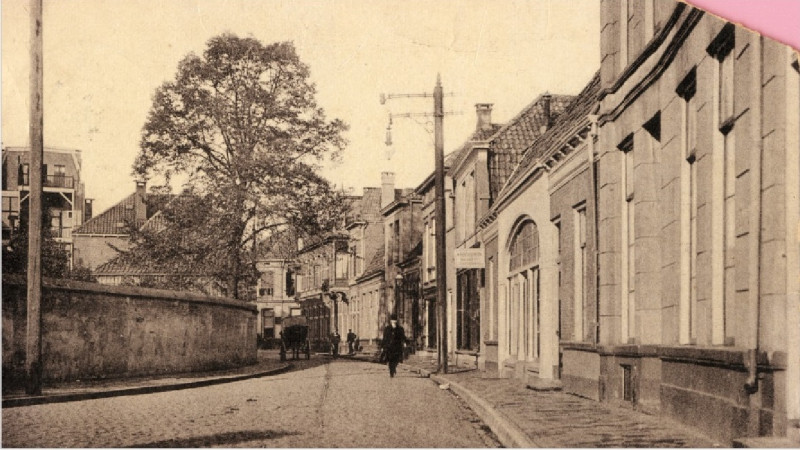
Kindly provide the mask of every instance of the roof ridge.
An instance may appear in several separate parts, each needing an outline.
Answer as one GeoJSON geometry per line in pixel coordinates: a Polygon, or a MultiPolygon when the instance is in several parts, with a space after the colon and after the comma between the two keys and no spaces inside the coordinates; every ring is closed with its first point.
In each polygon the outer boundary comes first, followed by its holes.
{"type": "Polygon", "coordinates": [[[515,124],[519,122],[523,117],[527,113],[536,106],[545,95],[549,95],[551,99],[556,97],[563,98],[575,98],[577,95],[559,94],[550,94],[547,92],[540,94],[511,119],[504,124],[487,140],[492,141],[499,135],[515,124]]]}
{"type": "MultiPolygon", "coordinates": [[[[87,229],[91,227],[90,226],[105,220],[111,213],[119,208],[124,206],[125,203],[133,198],[137,194],[133,192],[115,204],[109,207],[99,214],[82,223],[79,227],[75,228],[72,233],[77,234],[83,233],[94,234],[87,229]]],[[[110,233],[99,233],[102,234],[112,234],[110,233]]]]}
{"type": "Polygon", "coordinates": [[[599,83],[599,70],[593,76],[580,92],[578,95],[574,96],[561,113],[555,120],[551,127],[544,133],[538,136],[526,147],[521,156],[518,164],[516,165],[506,181],[498,192],[498,198],[502,198],[507,191],[519,178],[521,173],[531,168],[532,162],[541,158],[544,153],[537,155],[532,154],[540,145],[547,144],[552,144],[552,142],[547,142],[563,138],[569,132],[577,126],[574,123],[571,127],[569,124],[587,119],[581,116],[573,117],[575,113],[581,111],[581,107],[585,107],[592,104],[596,98],[596,93],[592,96],[592,92],[597,90],[599,83]]]}

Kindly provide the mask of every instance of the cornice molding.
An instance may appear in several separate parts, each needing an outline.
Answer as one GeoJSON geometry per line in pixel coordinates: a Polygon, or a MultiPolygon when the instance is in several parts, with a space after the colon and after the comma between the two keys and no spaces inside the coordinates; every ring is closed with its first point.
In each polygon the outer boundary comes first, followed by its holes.
{"type": "Polygon", "coordinates": [[[659,34],[657,38],[650,42],[643,53],[631,64],[627,68],[612,86],[601,91],[599,98],[600,102],[607,96],[618,92],[647,59],[655,55],[670,33],[674,31],[674,35],[662,52],[660,57],[651,70],[627,92],[622,100],[612,108],[600,114],[598,120],[598,125],[602,126],[606,123],[615,120],[667,70],[675,58],[693,29],[704,15],[703,11],[692,7],[684,20],[680,21],[680,25],[677,30],[673,30],[678,23],[681,13],[688,5],[679,4],[665,27],[659,34]]]}

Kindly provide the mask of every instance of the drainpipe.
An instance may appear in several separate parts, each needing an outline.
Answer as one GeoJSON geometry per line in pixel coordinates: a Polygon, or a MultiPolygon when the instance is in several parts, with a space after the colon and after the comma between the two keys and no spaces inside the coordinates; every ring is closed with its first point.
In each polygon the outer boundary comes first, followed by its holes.
{"type": "Polygon", "coordinates": [[[751,117],[752,125],[756,139],[755,148],[751,155],[750,167],[751,179],[750,192],[751,200],[750,212],[749,269],[749,288],[748,315],[751,319],[750,328],[752,332],[751,345],[747,352],[745,363],[748,371],[748,377],[745,383],[745,390],[752,395],[758,391],[758,358],[760,342],[760,275],[762,211],[762,171],[763,151],[762,128],[762,103],[763,99],[761,87],[762,71],[762,41],[760,36],[754,36],[752,47],[754,58],[751,73],[751,87],[754,97],[751,106],[751,117]]]}
{"type": "Polygon", "coordinates": [[[600,344],[600,322],[599,287],[599,251],[598,247],[599,241],[598,216],[597,208],[598,202],[597,194],[596,190],[597,186],[597,179],[594,161],[595,157],[595,140],[598,134],[598,125],[597,123],[598,117],[595,113],[588,116],[590,123],[590,128],[588,147],[589,187],[592,205],[592,213],[593,233],[594,241],[592,246],[593,250],[595,283],[592,292],[594,297],[595,311],[595,323],[593,336],[595,345],[600,344]]]}

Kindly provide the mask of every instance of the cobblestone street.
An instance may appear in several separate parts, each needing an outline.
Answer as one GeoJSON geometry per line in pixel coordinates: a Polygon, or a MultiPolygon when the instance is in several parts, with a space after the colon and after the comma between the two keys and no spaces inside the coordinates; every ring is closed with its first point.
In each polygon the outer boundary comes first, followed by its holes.
{"type": "Polygon", "coordinates": [[[485,430],[477,416],[456,397],[427,380],[403,369],[394,380],[389,378],[385,366],[361,362],[340,360],[319,366],[275,376],[200,388],[152,394],[3,409],[3,447],[321,447],[495,447],[500,444],[485,430]]]}

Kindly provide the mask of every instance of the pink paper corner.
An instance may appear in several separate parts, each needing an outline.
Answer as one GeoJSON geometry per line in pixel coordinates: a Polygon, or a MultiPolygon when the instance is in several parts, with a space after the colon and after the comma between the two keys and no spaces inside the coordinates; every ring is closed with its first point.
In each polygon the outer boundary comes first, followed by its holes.
{"type": "Polygon", "coordinates": [[[689,3],[732,22],[743,25],[766,36],[791,46],[796,49],[800,49],[800,0],[685,0],[689,3]]]}

